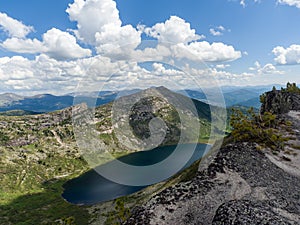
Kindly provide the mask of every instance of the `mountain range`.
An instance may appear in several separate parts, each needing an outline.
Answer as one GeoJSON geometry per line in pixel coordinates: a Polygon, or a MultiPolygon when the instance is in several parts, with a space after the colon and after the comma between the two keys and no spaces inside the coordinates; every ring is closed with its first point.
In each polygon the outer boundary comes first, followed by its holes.
{"type": "MultiPolygon", "coordinates": [[[[57,96],[49,94],[43,94],[32,96],[22,96],[10,93],[0,94],[0,112],[15,110],[20,110],[26,111],[23,114],[33,113],[40,113],[49,112],[66,108],[72,106],[75,99],[76,105],[84,102],[91,106],[99,106],[113,101],[117,98],[139,92],[142,89],[132,89],[134,90],[114,91],[85,92],[72,93],[60,96],[57,96]]],[[[228,107],[237,106],[253,107],[259,109],[260,105],[259,96],[266,91],[271,89],[274,86],[279,89],[281,85],[267,85],[269,86],[247,87],[222,87],[221,89],[223,93],[226,106],[228,107]]],[[[205,93],[199,89],[197,90],[185,89],[187,90],[178,90],[177,92],[197,100],[205,102],[207,99],[205,93]]],[[[18,111],[18,115],[22,114],[20,111],[18,111]]],[[[14,113],[10,113],[8,114],[14,115],[14,113]]]]}

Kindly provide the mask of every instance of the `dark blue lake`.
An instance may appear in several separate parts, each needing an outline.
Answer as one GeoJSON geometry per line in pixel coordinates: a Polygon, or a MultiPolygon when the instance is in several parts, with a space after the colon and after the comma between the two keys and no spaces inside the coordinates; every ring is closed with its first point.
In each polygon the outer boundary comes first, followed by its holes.
{"type": "MultiPolygon", "coordinates": [[[[115,183],[98,174],[95,170],[90,170],[79,177],[69,181],[64,184],[64,192],[61,196],[69,202],[75,204],[81,204],[90,205],[114,199],[123,196],[131,194],[140,190],[148,186],[131,186],[115,183]]],[[[137,152],[118,158],[119,161],[136,166],[143,166],[152,165],[161,162],[173,153],[177,146],[166,146],[162,147],[159,147],[149,151],[137,152]]],[[[204,153],[210,146],[203,144],[197,144],[196,148],[188,162],[182,164],[181,158],[183,159],[186,152],[190,148],[192,148],[193,144],[182,144],[180,147],[179,154],[176,154],[176,158],[174,159],[174,163],[169,164],[167,169],[159,170],[160,175],[166,171],[170,171],[170,167],[175,166],[179,164],[184,165],[182,169],[186,168],[194,162],[202,157],[204,153]]],[[[120,171],[112,166],[109,166],[114,164],[111,162],[96,168],[101,169],[101,167],[109,168],[110,172],[118,174],[120,171]]],[[[149,179],[149,172],[146,176],[140,175],[145,179],[149,179]]],[[[158,172],[153,170],[153,176],[158,172]]],[[[128,176],[132,176],[129,173],[128,176]]]]}

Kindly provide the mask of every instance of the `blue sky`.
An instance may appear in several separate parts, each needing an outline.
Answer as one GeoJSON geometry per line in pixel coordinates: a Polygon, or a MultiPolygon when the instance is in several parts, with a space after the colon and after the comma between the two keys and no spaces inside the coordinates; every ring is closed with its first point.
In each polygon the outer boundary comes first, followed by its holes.
{"type": "Polygon", "coordinates": [[[185,72],[190,72],[192,76],[201,79],[210,75],[221,85],[257,85],[292,82],[299,82],[300,65],[300,0],[192,0],[180,1],[154,0],[150,1],[130,0],[52,0],[34,1],[2,0],[0,4],[0,92],[12,92],[30,94],[45,92],[52,93],[72,92],[82,80],[98,84],[97,88],[105,86],[109,89],[127,88],[140,84],[152,83],[159,78],[176,83],[177,87],[187,88],[191,84],[183,79],[184,75],[166,65],[165,61],[181,64],[176,60],[183,57],[178,53],[180,48],[189,51],[199,59],[187,55],[186,60],[204,62],[209,68],[197,72],[181,68],[185,72]],[[145,39],[155,40],[161,46],[171,49],[169,56],[159,48],[154,46],[151,53],[137,52],[136,47],[145,39]],[[156,61],[152,71],[147,68],[140,67],[138,63],[140,59],[152,61],[156,61]],[[105,84],[112,73],[117,73],[111,85],[105,84]],[[166,46],[165,41],[175,43],[166,46]]]}

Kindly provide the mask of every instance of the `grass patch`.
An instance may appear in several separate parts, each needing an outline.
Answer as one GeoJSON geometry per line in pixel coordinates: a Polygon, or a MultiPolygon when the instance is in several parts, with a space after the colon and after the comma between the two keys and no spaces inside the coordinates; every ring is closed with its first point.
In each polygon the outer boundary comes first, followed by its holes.
{"type": "Polygon", "coordinates": [[[43,184],[39,193],[37,189],[35,193],[29,193],[25,194],[19,193],[0,193],[2,199],[11,200],[4,204],[0,204],[0,217],[1,219],[0,224],[7,225],[7,224],[22,225],[45,224],[59,224],[54,222],[62,218],[70,217],[74,217],[76,224],[81,225],[88,224],[89,216],[88,212],[86,207],[82,206],[73,205],[66,202],[61,196],[63,189],[63,185],[67,180],[64,179],[60,180],[53,180],[43,184]]]}
{"type": "MultiPolygon", "coordinates": [[[[83,225],[88,224],[89,214],[86,207],[73,205],[66,202],[61,195],[63,191],[63,185],[66,181],[75,177],[88,169],[85,161],[72,155],[60,154],[53,151],[48,151],[46,159],[38,160],[34,154],[37,150],[32,145],[28,145],[23,149],[32,149],[20,157],[14,157],[10,162],[4,161],[5,157],[0,158],[0,222],[1,225],[20,225],[59,224],[57,220],[70,217],[74,218],[76,224],[83,225]]],[[[19,153],[21,148],[15,148],[10,151],[19,153]]],[[[8,149],[6,149],[5,154],[9,154],[8,149]]]]}

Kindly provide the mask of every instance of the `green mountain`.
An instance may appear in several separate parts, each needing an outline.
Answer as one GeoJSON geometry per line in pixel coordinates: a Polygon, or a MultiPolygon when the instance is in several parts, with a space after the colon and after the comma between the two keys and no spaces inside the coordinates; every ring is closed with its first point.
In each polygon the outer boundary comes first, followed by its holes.
{"type": "MultiPolygon", "coordinates": [[[[83,158],[77,145],[75,137],[76,133],[72,123],[72,113],[84,109],[86,113],[95,113],[91,120],[96,129],[97,138],[105,147],[107,152],[117,156],[126,155],[133,150],[128,148],[125,142],[130,142],[125,133],[122,142],[117,138],[112,125],[112,110],[117,105],[125,105],[130,102],[134,102],[129,113],[130,123],[130,128],[136,136],[142,140],[147,139],[151,133],[149,129],[149,123],[153,118],[160,117],[165,123],[167,132],[160,145],[176,144],[179,140],[179,136],[183,135],[183,142],[208,141],[208,137],[211,132],[211,109],[209,105],[173,92],[163,87],[146,89],[141,92],[119,98],[116,102],[103,105],[93,109],[84,104],[75,106],[62,110],[44,114],[17,116],[0,115],[0,169],[1,173],[0,188],[0,224],[56,224],[61,218],[75,217],[76,224],[86,224],[90,217],[87,206],[78,206],[67,203],[62,199],[61,194],[63,190],[62,185],[67,181],[89,170],[89,166],[83,158]],[[201,125],[200,134],[191,128],[195,124],[201,125]],[[186,121],[181,128],[182,117],[186,121]],[[181,134],[182,129],[186,130],[185,134],[181,134]]],[[[222,135],[222,128],[214,127],[216,138],[222,135]]],[[[128,114],[121,108],[118,112],[121,116],[120,121],[128,114]]],[[[98,164],[106,161],[101,161],[95,159],[98,164]]],[[[220,123],[223,121],[220,116],[220,123]]],[[[117,124],[122,127],[122,123],[117,124]]]]}

